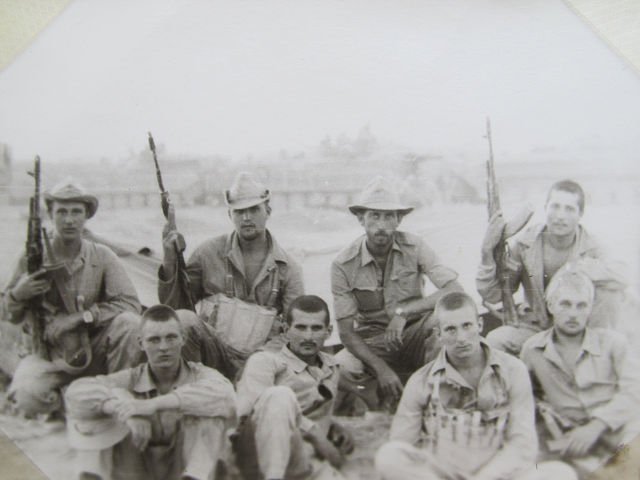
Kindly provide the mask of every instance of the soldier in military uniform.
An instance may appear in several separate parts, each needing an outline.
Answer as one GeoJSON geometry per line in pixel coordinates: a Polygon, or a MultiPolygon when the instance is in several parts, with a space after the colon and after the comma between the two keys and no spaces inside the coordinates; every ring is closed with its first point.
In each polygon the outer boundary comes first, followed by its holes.
{"type": "Polygon", "coordinates": [[[235,227],[232,232],[209,239],[195,249],[186,263],[189,291],[176,287],[180,279],[175,244],[180,241],[180,235],[169,221],[163,231],[164,260],[159,272],[158,294],[160,301],[176,308],[184,324],[200,330],[201,340],[195,350],[200,349],[202,363],[214,366],[231,376],[244,362],[250,353],[270,339],[278,336],[279,318],[293,300],[304,292],[301,268],[278,243],[266,227],[271,211],[269,190],[247,173],[241,172],[225,195],[229,216],[235,227]],[[189,311],[189,298],[198,305],[198,315],[189,311]]]}
{"type": "Polygon", "coordinates": [[[441,480],[455,480],[468,479],[481,480],[562,478],[568,480],[577,478],[571,468],[560,462],[536,463],[537,441],[534,419],[534,400],[526,368],[520,360],[508,354],[493,349],[481,338],[482,321],[478,316],[475,304],[469,296],[460,292],[452,292],[438,300],[434,314],[438,322],[437,332],[443,347],[436,359],[416,372],[408,382],[393,420],[390,433],[391,441],[380,448],[375,459],[376,468],[384,480],[402,479],[441,480]]]}

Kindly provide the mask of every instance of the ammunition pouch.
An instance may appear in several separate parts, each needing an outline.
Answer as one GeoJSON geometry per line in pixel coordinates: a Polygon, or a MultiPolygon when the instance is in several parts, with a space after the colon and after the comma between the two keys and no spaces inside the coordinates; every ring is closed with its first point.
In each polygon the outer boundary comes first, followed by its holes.
{"type": "Polygon", "coordinates": [[[201,300],[196,306],[196,312],[200,318],[213,327],[220,340],[243,356],[248,356],[260,347],[265,344],[268,339],[279,332],[274,330],[279,330],[280,322],[276,321],[277,313],[276,309],[246,302],[237,298],[218,293],[201,300]]]}

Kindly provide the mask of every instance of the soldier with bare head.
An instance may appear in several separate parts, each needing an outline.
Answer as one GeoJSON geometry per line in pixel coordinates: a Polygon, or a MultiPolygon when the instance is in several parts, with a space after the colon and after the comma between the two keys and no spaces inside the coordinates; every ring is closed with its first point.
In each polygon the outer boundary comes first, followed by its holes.
{"type": "Polygon", "coordinates": [[[553,321],[553,327],[529,338],[522,348],[521,357],[530,372],[544,425],[544,449],[554,457],[567,459],[583,470],[594,469],[603,463],[623,445],[628,443],[640,433],[640,417],[637,413],[637,406],[640,402],[640,362],[624,336],[612,330],[588,327],[588,319],[593,306],[595,289],[591,280],[578,269],[568,268],[557,273],[551,281],[546,292],[546,302],[553,321]]]}
{"type": "Polygon", "coordinates": [[[139,348],[146,354],[147,362],[136,367],[108,375],[82,378],[72,383],[65,394],[68,415],[67,428],[69,441],[76,450],[76,469],[79,480],[139,479],[160,480],[176,479],[189,480],[211,480],[214,476],[218,462],[223,457],[226,431],[235,421],[235,395],[231,383],[218,372],[201,364],[184,361],[180,356],[185,340],[184,331],[174,310],[165,305],[154,305],[144,312],[139,332],[139,348]]]}
{"type": "Polygon", "coordinates": [[[384,177],[376,177],[363,191],[358,202],[349,208],[366,232],[340,253],[331,265],[331,280],[335,311],[341,339],[345,347],[337,356],[342,372],[341,386],[348,395],[358,394],[364,386],[364,395],[370,408],[379,408],[382,404],[393,405],[399,398],[404,384],[410,375],[436,354],[438,346],[432,331],[435,324],[431,315],[437,299],[447,292],[463,290],[457,280],[457,273],[443,264],[432,249],[420,237],[398,230],[401,220],[414,209],[400,202],[398,194],[384,177]],[[426,297],[424,291],[426,277],[438,290],[426,297]]]}
{"type": "MultiPolygon", "coordinates": [[[[526,339],[551,325],[544,299],[544,292],[554,274],[570,261],[576,262],[596,285],[596,300],[590,321],[591,326],[614,327],[617,319],[614,312],[618,310],[622,298],[621,293],[626,286],[624,279],[613,267],[612,263],[606,259],[601,247],[580,223],[585,209],[585,194],[580,185],[572,180],[563,180],[553,184],[549,191],[545,205],[545,222],[528,228],[512,242],[506,275],[514,293],[522,284],[525,302],[520,306],[521,320],[519,326],[504,325],[489,333],[487,340],[492,346],[517,355],[526,339]]],[[[500,280],[497,273],[494,251],[504,232],[506,223],[499,212],[491,218],[482,246],[482,259],[476,277],[477,289],[484,300],[490,303],[500,302],[500,280]]]]}
{"type": "Polygon", "coordinates": [[[234,226],[233,232],[215,237],[197,247],[186,263],[190,297],[196,305],[197,314],[186,309],[190,307],[186,293],[176,286],[180,279],[175,244],[181,237],[173,224],[168,222],[163,231],[164,258],[159,273],[158,295],[161,301],[177,309],[182,321],[191,329],[197,330],[201,339],[191,352],[195,359],[217,368],[232,377],[250,354],[270,339],[277,338],[281,325],[280,317],[294,299],[304,291],[301,268],[277,242],[266,226],[271,213],[269,189],[245,172],[241,172],[225,195],[229,218],[234,226]]]}
{"type": "Polygon", "coordinates": [[[520,360],[506,353],[492,349],[481,337],[482,323],[472,298],[461,292],[454,292],[441,297],[437,303],[434,314],[438,322],[437,333],[443,347],[436,359],[413,374],[406,387],[391,426],[390,442],[382,446],[376,456],[375,465],[383,480],[499,480],[503,479],[526,480],[556,478],[566,480],[577,479],[571,468],[560,462],[536,463],[537,441],[534,419],[534,401],[526,368],[520,360]]]}

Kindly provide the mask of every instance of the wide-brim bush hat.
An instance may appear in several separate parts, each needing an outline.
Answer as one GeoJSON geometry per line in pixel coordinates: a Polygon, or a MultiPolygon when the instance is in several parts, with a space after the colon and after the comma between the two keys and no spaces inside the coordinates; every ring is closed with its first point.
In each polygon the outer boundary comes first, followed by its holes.
{"type": "Polygon", "coordinates": [[[48,210],[50,208],[53,201],[67,202],[72,201],[83,202],[87,207],[87,218],[90,218],[94,216],[97,210],[99,203],[97,197],[87,193],[85,189],[79,184],[69,181],[65,181],[51,188],[49,191],[44,193],[44,200],[48,210]]]}
{"type": "Polygon", "coordinates": [[[229,189],[225,191],[225,202],[228,207],[234,210],[245,209],[265,202],[270,199],[270,193],[263,183],[258,181],[248,172],[240,172],[229,189]]]}
{"type": "Polygon", "coordinates": [[[358,214],[368,210],[396,211],[403,215],[410,213],[415,208],[400,201],[400,196],[389,180],[382,176],[377,176],[365,187],[358,197],[357,201],[348,207],[352,214],[358,214]]]}

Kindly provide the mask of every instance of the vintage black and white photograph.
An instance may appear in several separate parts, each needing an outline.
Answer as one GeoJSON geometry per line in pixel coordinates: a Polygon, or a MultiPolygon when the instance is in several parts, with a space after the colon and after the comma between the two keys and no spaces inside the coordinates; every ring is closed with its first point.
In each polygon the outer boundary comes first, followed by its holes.
{"type": "Polygon", "coordinates": [[[0,2],[0,399],[0,479],[105,480],[570,480],[639,479],[640,465],[640,115],[640,4],[635,0],[470,0],[184,1],[4,0],[0,2]]]}

